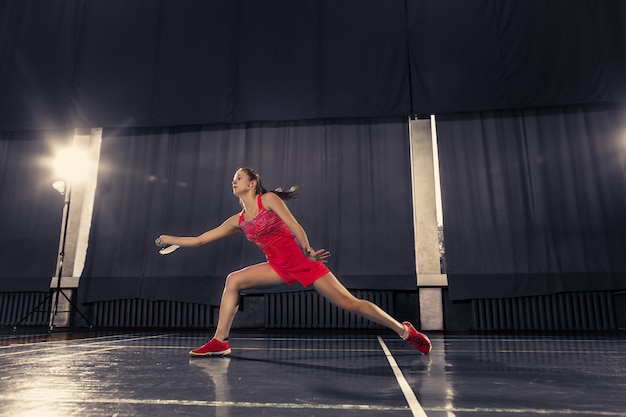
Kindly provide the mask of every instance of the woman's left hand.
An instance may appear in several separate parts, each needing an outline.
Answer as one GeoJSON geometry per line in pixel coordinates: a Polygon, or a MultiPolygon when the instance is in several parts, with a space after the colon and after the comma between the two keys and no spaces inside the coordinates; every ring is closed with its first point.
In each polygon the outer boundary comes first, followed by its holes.
{"type": "Polygon", "coordinates": [[[330,256],[330,252],[324,249],[314,250],[310,247],[307,251],[307,256],[311,259],[315,261],[322,262],[327,262],[327,261],[330,256]]]}

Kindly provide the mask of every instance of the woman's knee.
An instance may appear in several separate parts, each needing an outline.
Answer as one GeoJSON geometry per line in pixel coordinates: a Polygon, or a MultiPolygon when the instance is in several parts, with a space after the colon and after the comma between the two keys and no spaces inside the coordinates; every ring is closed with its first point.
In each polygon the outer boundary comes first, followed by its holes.
{"type": "Polygon", "coordinates": [[[228,274],[226,278],[225,285],[225,290],[234,290],[238,291],[241,289],[242,285],[242,275],[239,270],[228,274]]]}

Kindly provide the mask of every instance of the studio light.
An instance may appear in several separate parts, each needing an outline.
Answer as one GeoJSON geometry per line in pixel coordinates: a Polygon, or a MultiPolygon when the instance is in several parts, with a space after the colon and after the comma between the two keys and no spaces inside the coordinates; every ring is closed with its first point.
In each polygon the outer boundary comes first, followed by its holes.
{"type": "MultiPolygon", "coordinates": [[[[39,311],[39,307],[47,301],[51,302],[49,325],[50,332],[54,329],[56,316],[59,312],[59,301],[62,296],[72,308],[91,326],[90,322],[79,310],[65,292],[62,283],[66,244],[68,233],[69,217],[73,186],[83,183],[92,166],[89,153],[75,146],[58,150],[52,162],[52,166],[55,178],[60,178],[51,185],[64,197],[63,212],[56,270],[55,276],[56,284],[51,289],[50,295],[24,317],[15,325],[14,329],[33,313],[39,311]]],[[[62,311],[69,314],[69,311],[62,311]]]]}
{"type": "Polygon", "coordinates": [[[56,180],[52,185],[52,187],[62,195],[66,194],[65,193],[65,181],[63,180],[56,180]]]}
{"type": "Polygon", "coordinates": [[[86,151],[80,149],[74,146],[73,146],[59,150],[54,160],[53,165],[55,175],[67,183],[76,184],[84,180],[86,174],[90,168],[90,161],[89,156],[86,151]]]}

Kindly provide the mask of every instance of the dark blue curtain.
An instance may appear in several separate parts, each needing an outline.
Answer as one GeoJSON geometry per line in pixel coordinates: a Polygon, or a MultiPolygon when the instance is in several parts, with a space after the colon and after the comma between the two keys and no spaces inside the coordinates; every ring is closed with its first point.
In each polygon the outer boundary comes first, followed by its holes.
{"type": "Polygon", "coordinates": [[[7,0],[0,5],[0,129],[66,127],[163,126],[268,120],[289,120],[407,115],[410,111],[404,2],[400,0],[304,0],[296,2],[281,0],[259,2],[242,0],[166,1],[140,0],[107,1],[67,0],[61,4],[34,0],[7,0]]]}
{"type": "Polygon", "coordinates": [[[560,0],[497,0],[481,0],[466,2],[452,0],[426,1],[407,1],[413,108],[416,114],[435,114],[482,110],[528,108],[582,103],[622,101],[626,98],[626,83],[623,76],[626,70],[626,3],[622,1],[560,0]]]}
{"type": "MultiPolygon", "coordinates": [[[[379,256],[361,242],[338,253],[334,234],[360,231],[362,206],[357,214],[346,208],[346,194],[333,194],[336,175],[354,175],[361,186],[363,175],[377,172],[360,166],[374,153],[381,163],[398,163],[386,148],[387,136],[367,142],[351,118],[393,117],[405,136],[405,115],[439,113],[451,295],[463,274],[499,277],[496,289],[508,282],[505,294],[542,293],[578,286],[620,287],[624,265],[615,251],[625,245],[618,230],[623,230],[623,165],[605,163],[618,155],[611,131],[619,126],[622,109],[601,103],[626,102],[626,3],[619,0],[492,1],[364,0],[245,1],[101,0],[7,0],[0,2],[0,126],[2,133],[2,195],[3,225],[16,243],[3,259],[5,273],[13,276],[52,275],[56,248],[46,265],[24,265],[31,261],[31,227],[51,222],[55,225],[36,229],[48,241],[36,250],[38,254],[56,247],[60,213],[56,211],[58,195],[45,184],[50,202],[34,203],[26,193],[41,174],[28,168],[32,155],[48,154],[43,141],[28,144],[29,129],[105,128],[104,158],[115,171],[102,171],[96,218],[97,239],[90,243],[89,260],[94,276],[146,277],[183,271],[186,277],[197,277],[209,270],[218,275],[244,264],[213,257],[219,268],[205,269],[193,260],[175,267],[163,264],[155,274],[145,244],[160,232],[192,232],[214,226],[198,221],[180,225],[167,223],[195,218],[191,208],[210,209],[196,200],[206,182],[212,190],[229,181],[233,170],[243,164],[254,165],[271,184],[289,186],[282,181],[308,184],[299,167],[329,176],[306,197],[304,214],[314,206],[341,223],[314,224],[315,237],[337,255],[332,266],[349,280],[362,272],[352,269],[362,256],[373,276],[404,275],[414,257],[384,252],[393,273],[367,263],[379,256]],[[180,165],[176,155],[206,155],[207,136],[234,158],[180,165]],[[182,219],[174,214],[173,196],[185,200],[182,219]],[[138,209],[148,200],[164,212],[158,215],[138,209]],[[282,145],[307,159],[276,156],[282,145]],[[203,174],[213,168],[223,177],[212,184],[203,174]],[[321,161],[347,167],[348,173],[324,167],[321,161]],[[554,184],[555,178],[571,177],[578,181],[554,184]],[[134,219],[118,231],[116,220],[134,219]],[[141,160],[152,156],[167,167],[141,160]],[[530,280],[500,280],[527,274],[530,280]],[[104,210],[112,210],[118,217],[108,219],[104,210]],[[158,181],[183,178],[157,187],[158,181]],[[560,279],[566,275],[580,277],[578,281],[560,279]],[[184,148],[195,141],[198,152],[184,148]]],[[[394,177],[377,174],[367,180],[371,192],[392,193],[396,186],[394,177]]],[[[232,201],[224,201],[207,213],[212,220],[231,212],[232,201]]],[[[238,248],[214,246],[216,252],[237,253],[238,248]]],[[[366,122],[372,131],[389,123],[366,122]]],[[[243,242],[240,256],[253,260],[243,242]]]]}
{"type": "Polygon", "coordinates": [[[438,118],[438,127],[447,267],[451,298],[492,298],[550,294],[565,291],[626,289],[626,170],[626,108],[617,106],[589,105],[548,109],[474,113],[442,116],[438,118]]]}
{"type": "Polygon", "coordinates": [[[626,101],[626,3],[619,0],[477,0],[462,2],[455,0],[275,0],[259,2],[244,0],[164,1],[142,0],[65,0],[57,3],[46,0],[3,0],[0,9],[0,131],[33,128],[162,126],[335,118],[402,116],[588,103],[626,101]]]}
{"type": "Polygon", "coordinates": [[[115,130],[104,130],[97,191],[86,265],[81,284],[86,294],[84,301],[121,298],[169,299],[218,304],[226,275],[231,271],[265,260],[259,249],[239,235],[199,248],[183,248],[167,256],[159,255],[153,240],[160,234],[196,235],[216,226],[241,209],[230,187],[233,174],[239,167],[250,166],[259,172],[266,189],[296,185],[302,187],[298,197],[287,203],[307,232],[313,248],[328,248],[332,253],[328,266],[350,288],[415,290],[415,273],[410,164],[407,120],[403,118],[387,119],[361,119],[319,122],[273,122],[203,127],[115,130]]]}

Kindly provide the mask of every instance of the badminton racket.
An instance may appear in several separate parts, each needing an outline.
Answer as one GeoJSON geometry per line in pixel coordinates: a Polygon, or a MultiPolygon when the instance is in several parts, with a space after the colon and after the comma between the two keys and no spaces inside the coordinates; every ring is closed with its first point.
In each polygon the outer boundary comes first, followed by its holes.
{"type": "Polygon", "coordinates": [[[163,255],[169,254],[181,247],[178,245],[170,245],[159,250],[159,253],[163,255]]]}

